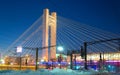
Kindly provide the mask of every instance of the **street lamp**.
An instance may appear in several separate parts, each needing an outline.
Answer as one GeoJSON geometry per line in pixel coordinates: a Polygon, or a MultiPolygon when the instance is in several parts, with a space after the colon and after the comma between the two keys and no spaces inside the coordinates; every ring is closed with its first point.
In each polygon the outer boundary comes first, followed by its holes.
{"type": "Polygon", "coordinates": [[[58,46],[57,48],[59,51],[63,51],[63,47],[62,46],[58,46]]]}
{"type": "Polygon", "coordinates": [[[58,61],[60,64],[60,69],[61,67],[61,63],[62,59],[61,52],[64,50],[62,46],[58,46],[57,49],[59,52],[60,50],[60,56],[58,56],[58,61]]]}
{"type": "Polygon", "coordinates": [[[20,71],[21,69],[21,56],[22,50],[22,46],[17,46],[17,53],[20,53],[20,71]]]}

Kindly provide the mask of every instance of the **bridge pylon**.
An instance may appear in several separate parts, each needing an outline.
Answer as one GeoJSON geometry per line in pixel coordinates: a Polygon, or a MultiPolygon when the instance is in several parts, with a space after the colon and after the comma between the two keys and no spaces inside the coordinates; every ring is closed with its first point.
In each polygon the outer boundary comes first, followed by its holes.
{"type": "MultiPolygon", "coordinates": [[[[57,18],[56,12],[52,12],[50,15],[49,10],[50,9],[44,9],[43,14],[43,35],[42,46],[45,47],[49,46],[56,45],[56,33],[57,21],[56,17],[57,18]]],[[[47,48],[42,51],[42,58],[46,60],[47,61],[51,59],[56,59],[56,47],[50,47],[50,56],[48,52],[49,49],[47,48]]]]}

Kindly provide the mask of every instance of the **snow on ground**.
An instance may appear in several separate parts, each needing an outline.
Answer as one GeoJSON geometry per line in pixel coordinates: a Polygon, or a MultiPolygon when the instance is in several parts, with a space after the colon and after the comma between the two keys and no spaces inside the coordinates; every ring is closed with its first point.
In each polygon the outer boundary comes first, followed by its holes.
{"type": "MultiPolygon", "coordinates": [[[[103,74],[100,74],[100,72],[92,70],[77,70],[65,69],[67,70],[63,69],[56,68],[52,70],[42,69],[40,69],[36,71],[29,70],[21,71],[5,70],[1,71],[0,70],[0,75],[110,75],[109,73],[104,71],[102,72],[101,73],[103,74]]],[[[118,75],[117,73],[116,75],[118,75]]]]}

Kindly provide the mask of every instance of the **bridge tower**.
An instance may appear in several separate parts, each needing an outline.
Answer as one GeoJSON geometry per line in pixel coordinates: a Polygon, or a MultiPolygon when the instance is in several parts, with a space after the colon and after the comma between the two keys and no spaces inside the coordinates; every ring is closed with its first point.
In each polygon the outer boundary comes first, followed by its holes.
{"type": "MultiPolygon", "coordinates": [[[[52,12],[50,15],[49,10],[50,9],[44,9],[43,14],[43,37],[42,46],[44,47],[56,45],[56,29],[57,23],[56,25],[57,21],[56,23],[57,18],[56,20],[57,15],[56,17],[56,12],[52,12]]],[[[47,61],[50,59],[56,59],[56,47],[51,47],[50,50],[50,56],[48,59],[48,53],[49,55],[48,50],[48,48],[47,48],[42,51],[42,55],[43,59],[45,59],[47,61]]]]}

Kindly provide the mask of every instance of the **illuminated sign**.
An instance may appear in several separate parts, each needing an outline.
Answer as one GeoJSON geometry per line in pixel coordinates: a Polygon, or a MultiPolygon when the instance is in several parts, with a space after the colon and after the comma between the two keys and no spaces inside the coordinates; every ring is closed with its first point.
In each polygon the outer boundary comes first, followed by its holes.
{"type": "Polygon", "coordinates": [[[17,49],[17,53],[21,53],[22,51],[22,46],[18,46],[17,49]]]}

